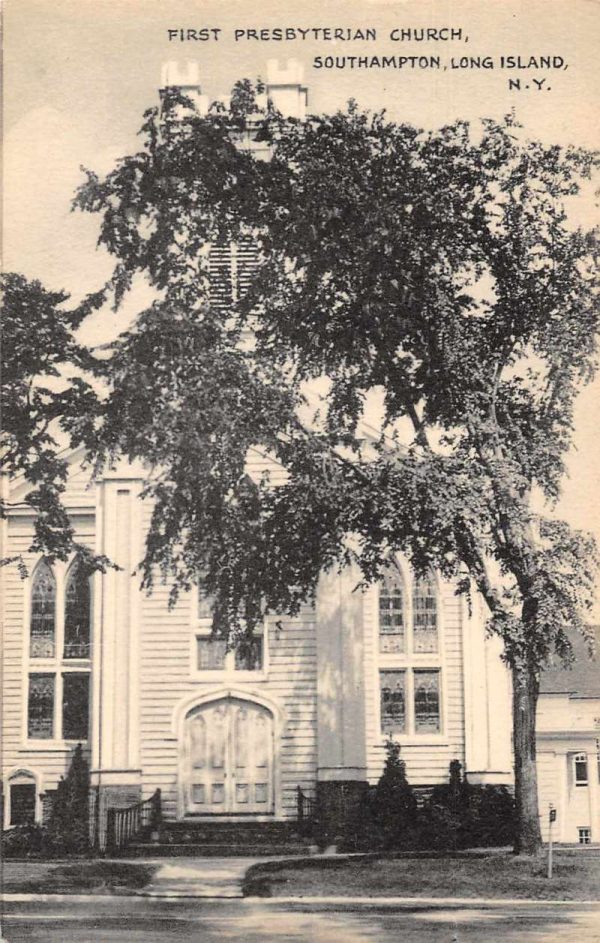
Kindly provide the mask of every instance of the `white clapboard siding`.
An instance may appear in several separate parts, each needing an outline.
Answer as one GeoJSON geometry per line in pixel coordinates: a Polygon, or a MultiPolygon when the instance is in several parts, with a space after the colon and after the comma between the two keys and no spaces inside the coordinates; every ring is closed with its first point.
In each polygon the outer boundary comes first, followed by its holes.
{"type": "Polygon", "coordinates": [[[548,810],[551,805],[558,810],[557,823],[553,830],[553,840],[558,840],[561,835],[560,831],[563,827],[567,812],[563,800],[563,786],[566,776],[566,758],[564,754],[557,753],[551,748],[545,747],[541,749],[538,746],[537,757],[538,793],[539,808],[541,814],[542,840],[548,840],[548,810]]]}

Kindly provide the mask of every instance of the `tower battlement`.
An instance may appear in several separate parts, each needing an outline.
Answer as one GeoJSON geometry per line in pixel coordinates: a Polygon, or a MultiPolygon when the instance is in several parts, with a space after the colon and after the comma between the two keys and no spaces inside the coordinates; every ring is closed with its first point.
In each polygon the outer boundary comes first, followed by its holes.
{"type": "MultiPolygon", "coordinates": [[[[267,75],[265,95],[258,96],[258,106],[266,108],[268,99],[285,116],[301,120],[305,119],[308,97],[308,90],[303,84],[303,66],[297,59],[288,59],[286,65],[280,67],[279,60],[270,58],[267,63],[267,75]]],[[[200,66],[198,61],[192,60],[182,63],[174,59],[162,64],[160,88],[162,93],[166,88],[178,88],[192,101],[197,113],[204,116],[208,113],[210,102],[209,97],[202,93],[200,81],[200,66]]],[[[229,102],[229,95],[219,96],[217,100],[227,106],[229,102]]]]}

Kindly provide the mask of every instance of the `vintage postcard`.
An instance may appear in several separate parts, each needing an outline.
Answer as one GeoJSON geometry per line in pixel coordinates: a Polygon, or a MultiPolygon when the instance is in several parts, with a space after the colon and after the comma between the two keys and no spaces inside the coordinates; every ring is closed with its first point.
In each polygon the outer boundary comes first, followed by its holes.
{"type": "Polygon", "coordinates": [[[597,596],[600,525],[598,227],[600,5],[594,0],[430,0],[335,0],[253,4],[221,0],[5,0],[3,11],[3,310],[0,530],[2,618],[2,941],[288,941],[592,941],[600,935],[600,610],[597,596]]]}

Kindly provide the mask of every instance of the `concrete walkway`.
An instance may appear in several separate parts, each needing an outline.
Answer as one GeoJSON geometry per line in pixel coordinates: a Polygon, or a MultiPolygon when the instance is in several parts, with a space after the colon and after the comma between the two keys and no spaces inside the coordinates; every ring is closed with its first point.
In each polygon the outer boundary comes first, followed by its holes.
{"type": "MultiPolygon", "coordinates": [[[[148,863],[157,864],[158,868],[150,884],[136,892],[136,896],[153,897],[235,898],[242,898],[242,885],[245,874],[252,865],[264,859],[243,857],[205,858],[144,859],[148,863]]],[[[140,859],[136,859],[133,863],[140,863],[140,859]]]]}

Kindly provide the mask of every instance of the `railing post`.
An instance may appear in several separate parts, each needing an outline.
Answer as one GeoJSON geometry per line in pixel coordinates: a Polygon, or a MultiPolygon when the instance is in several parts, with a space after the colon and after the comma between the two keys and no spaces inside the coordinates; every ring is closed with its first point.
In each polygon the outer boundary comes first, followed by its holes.
{"type": "Polygon", "coordinates": [[[99,854],[101,842],[100,833],[100,820],[101,808],[100,810],[101,799],[100,786],[96,785],[94,792],[93,823],[93,848],[96,854],[99,854]]]}
{"type": "Polygon", "coordinates": [[[161,793],[161,789],[157,788],[154,794],[152,802],[151,829],[154,831],[158,829],[162,822],[162,812],[161,793]]]}
{"type": "Polygon", "coordinates": [[[116,853],[116,809],[108,808],[106,816],[106,852],[110,857],[116,853]]]}

